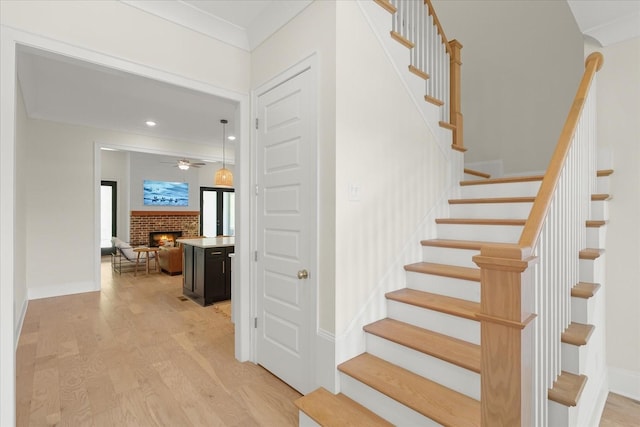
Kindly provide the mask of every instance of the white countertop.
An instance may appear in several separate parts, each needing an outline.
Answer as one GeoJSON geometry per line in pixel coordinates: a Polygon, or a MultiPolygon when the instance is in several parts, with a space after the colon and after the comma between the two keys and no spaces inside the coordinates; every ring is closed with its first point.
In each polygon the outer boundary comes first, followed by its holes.
{"type": "Polygon", "coordinates": [[[207,238],[177,239],[177,242],[188,245],[204,248],[222,247],[235,246],[235,237],[207,237],[207,238]]]}

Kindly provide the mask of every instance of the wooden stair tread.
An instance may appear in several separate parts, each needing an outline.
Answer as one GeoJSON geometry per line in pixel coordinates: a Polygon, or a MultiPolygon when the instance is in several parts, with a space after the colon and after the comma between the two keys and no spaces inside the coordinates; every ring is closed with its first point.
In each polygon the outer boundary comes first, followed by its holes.
{"type": "Polygon", "coordinates": [[[385,318],[364,327],[365,332],[369,333],[420,352],[440,359],[480,374],[480,346],[442,334],[425,329],[393,319],[385,318]]]}
{"type": "Polygon", "coordinates": [[[411,289],[405,288],[385,294],[386,298],[395,301],[456,316],[476,321],[478,320],[476,316],[480,309],[480,304],[475,302],[411,289]]]}
{"type": "Polygon", "coordinates": [[[561,335],[561,342],[577,346],[581,346],[586,345],[595,327],[591,325],[572,322],[570,324],[561,335]]]}
{"type": "Polygon", "coordinates": [[[444,105],[444,101],[438,99],[428,95],[425,95],[424,98],[425,101],[434,105],[438,106],[442,106],[444,105]]]}
{"type": "Polygon", "coordinates": [[[450,204],[475,204],[514,203],[532,203],[535,201],[535,197],[502,197],[500,198],[480,198],[458,199],[451,199],[447,202],[450,204]]]}
{"type": "Polygon", "coordinates": [[[587,220],[586,223],[586,227],[591,228],[598,228],[603,226],[607,224],[607,221],[601,220],[587,220]]]}
{"type": "Polygon", "coordinates": [[[480,269],[476,268],[464,267],[433,263],[425,262],[420,262],[404,266],[405,270],[424,274],[428,274],[453,278],[480,282],[480,269]]]}
{"type": "Polygon", "coordinates": [[[374,0],[375,2],[376,3],[389,12],[393,14],[397,13],[397,8],[392,4],[391,4],[389,0],[374,0]]]}
{"type": "Polygon", "coordinates": [[[548,399],[566,406],[576,406],[578,402],[587,380],[587,377],[583,375],[576,375],[563,371],[554,383],[553,388],[548,390],[548,399]]]}
{"type": "Polygon", "coordinates": [[[485,179],[479,180],[465,180],[460,182],[460,186],[480,185],[491,184],[510,183],[521,182],[540,181],[543,179],[543,175],[533,175],[529,176],[507,177],[485,179]]]}
{"type": "Polygon", "coordinates": [[[593,201],[606,201],[611,199],[611,196],[608,194],[592,194],[591,199],[593,201]]]}
{"type": "Polygon", "coordinates": [[[367,353],[364,353],[338,366],[339,370],[385,395],[442,425],[462,427],[471,426],[480,426],[480,402],[406,370],[367,353]]]}
{"type": "Polygon", "coordinates": [[[422,246],[440,247],[448,248],[461,249],[476,250],[480,250],[482,246],[493,243],[480,241],[463,240],[441,239],[430,239],[428,240],[422,240],[421,243],[422,246]]]}
{"type": "Polygon", "coordinates": [[[456,126],[450,123],[442,121],[439,121],[439,126],[446,129],[451,130],[455,130],[456,128],[456,126]]]}
{"type": "Polygon", "coordinates": [[[388,427],[393,425],[377,415],[365,407],[349,398],[342,393],[335,395],[323,388],[319,388],[311,393],[300,398],[294,402],[298,408],[320,425],[326,427],[340,427],[344,426],[361,427],[373,426],[388,427]]]}
{"type": "Polygon", "coordinates": [[[612,169],[605,169],[603,170],[598,170],[597,172],[597,176],[600,177],[609,176],[614,173],[614,170],[612,169]]]}
{"type": "Polygon", "coordinates": [[[571,296],[574,297],[587,299],[593,297],[598,290],[599,290],[601,285],[597,283],[580,282],[574,286],[571,290],[571,296]]]}
{"type": "Polygon", "coordinates": [[[439,218],[435,220],[436,224],[457,224],[480,225],[495,225],[518,226],[524,226],[526,221],[525,219],[505,219],[483,218],[439,218]]]}
{"type": "Polygon", "coordinates": [[[393,39],[397,41],[404,46],[410,49],[414,47],[414,43],[404,37],[399,33],[395,31],[391,31],[390,34],[392,38],[393,39]]]}
{"type": "Polygon", "coordinates": [[[481,178],[489,179],[491,176],[490,174],[483,172],[475,170],[468,168],[464,168],[463,171],[465,174],[477,176],[481,178]]]}
{"type": "Polygon", "coordinates": [[[409,65],[408,68],[410,72],[424,80],[428,80],[430,78],[429,77],[428,73],[413,65],[409,65]]]}
{"type": "Polygon", "coordinates": [[[579,259],[583,259],[594,260],[599,258],[605,251],[604,249],[592,248],[588,248],[581,250],[579,253],[579,259]]]}

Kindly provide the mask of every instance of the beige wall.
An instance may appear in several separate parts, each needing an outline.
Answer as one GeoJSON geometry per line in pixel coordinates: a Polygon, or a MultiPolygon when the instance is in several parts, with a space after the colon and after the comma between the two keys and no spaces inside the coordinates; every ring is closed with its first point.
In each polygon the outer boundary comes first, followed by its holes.
{"type": "Polygon", "coordinates": [[[434,0],[433,4],[449,39],[456,39],[462,43],[462,109],[464,116],[464,130],[465,146],[470,149],[465,155],[465,163],[502,160],[505,174],[546,169],[583,72],[583,39],[566,1],[542,1],[462,0],[454,1],[434,0]]]}
{"type": "Polygon", "coordinates": [[[606,280],[605,284],[607,315],[606,319],[607,357],[612,391],[628,395],[640,400],[640,288],[638,281],[640,272],[640,166],[640,37],[603,48],[587,47],[587,54],[596,49],[604,54],[604,64],[597,78],[598,140],[599,147],[611,153],[613,173],[611,177],[610,221],[607,228],[606,255],[606,280]]]}
{"type": "Polygon", "coordinates": [[[335,316],[335,235],[335,61],[335,15],[336,3],[327,1],[318,1],[313,3],[294,19],[270,37],[252,52],[251,65],[251,86],[255,89],[316,52],[318,63],[318,97],[317,102],[318,144],[319,228],[320,232],[318,246],[319,250],[318,293],[318,327],[332,335],[335,330],[334,320],[335,316]]]}

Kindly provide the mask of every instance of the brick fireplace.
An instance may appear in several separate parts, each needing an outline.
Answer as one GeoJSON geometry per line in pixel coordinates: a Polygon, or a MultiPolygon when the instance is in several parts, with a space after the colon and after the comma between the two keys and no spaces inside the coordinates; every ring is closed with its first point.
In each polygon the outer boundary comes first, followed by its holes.
{"type": "Polygon", "coordinates": [[[134,246],[149,244],[150,233],[163,230],[182,231],[182,237],[194,237],[199,235],[200,224],[199,223],[199,211],[131,211],[130,218],[130,243],[134,246]]]}

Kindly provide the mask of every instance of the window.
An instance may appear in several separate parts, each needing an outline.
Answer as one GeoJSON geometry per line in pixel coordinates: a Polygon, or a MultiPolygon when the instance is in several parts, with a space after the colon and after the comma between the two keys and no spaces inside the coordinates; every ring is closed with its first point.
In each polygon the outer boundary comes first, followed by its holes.
{"type": "Polygon", "coordinates": [[[200,187],[200,234],[209,237],[220,236],[218,235],[235,236],[235,194],[234,189],[207,187],[200,187]]]}
{"type": "Polygon", "coordinates": [[[117,183],[114,181],[101,181],[101,202],[100,206],[101,222],[101,235],[100,240],[101,254],[104,255],[111,253],[112,247],[111,238],[117,235],[116,213],[117,211],[117,183]]]}

